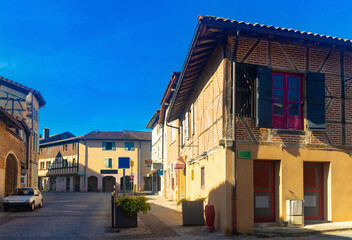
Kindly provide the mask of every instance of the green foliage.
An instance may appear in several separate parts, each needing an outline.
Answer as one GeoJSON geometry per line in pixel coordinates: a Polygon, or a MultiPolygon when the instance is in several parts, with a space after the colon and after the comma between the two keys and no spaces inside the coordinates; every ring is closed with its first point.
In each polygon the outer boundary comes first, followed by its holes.
{"type": "Polygon", "coordinates": [[[147,202],[147,198],[144,196],[125,196],[118,199],[117,198],[117,203],[119,207],[121,207],[131,216],[140,212],[141,212],[144,214],[151,210],[151,205],[147,202]]]}

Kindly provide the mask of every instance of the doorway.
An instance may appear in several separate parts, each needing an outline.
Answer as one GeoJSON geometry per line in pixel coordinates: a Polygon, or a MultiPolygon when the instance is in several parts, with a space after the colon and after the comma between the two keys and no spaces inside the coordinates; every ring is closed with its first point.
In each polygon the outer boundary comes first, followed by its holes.
{"type": "Polygon", "coordinates": [[[17,161],[13,155],[11,154],[7,156],[6,162],[5,181],[5,196],[11,195],[14,191],[14,190],[17,186],[17,171],[18,173],[17,161]]]}
{"type": "Polygon", "coordinates": [[[323,163],[304,163],[304,210],[305,220],[323,220],[323,163]]]}
{"type": "Polygon", "coordinates": [[[111,176],[107,176],[103,178],[103,192],[112,192],[114,191],[115,181],[116,183],[115,177],[111,176]]]}
{"type": "Polygon", "coordinates": [[[253,180],[254,188],[254,222],[275,222],[275,166],[274,162],[270,161],[253,161],[253,174],[254,182],[253,180]]]}
{"type": "Polygon", "coordinates": [[[88,177],[88,192],[97,192],[98,190],[98,181],[97,177],[93,176],[89,176],[91,177],[88,177]]]}

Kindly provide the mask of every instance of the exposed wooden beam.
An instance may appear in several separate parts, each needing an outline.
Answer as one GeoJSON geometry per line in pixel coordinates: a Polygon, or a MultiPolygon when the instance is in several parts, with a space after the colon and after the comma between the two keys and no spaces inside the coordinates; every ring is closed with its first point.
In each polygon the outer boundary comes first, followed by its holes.
{"type": "Polygon", "coordinates": [[[204,62],[208,60],[208,58],[203,58],[205,59],[193,60],[189,62],[189,66],[192,66],[199,63],[204,62]]]}
{"type": "Polygon", "coordinates": [[[320,73],[326,64],[328,60],[332,53],[332,50],[330,51],[329,52],[325,58],[323,62],[318,71],[318,73],[320,73]]]}
{"type": "Polygon", "coordinates": [[[241,61],[241,62],[245,62],[250,55],[258,45],[260,42],[259,38],[253,45],[247,53],[243,58],[241,61]]]}
{"type": "Polygon", "coordinates": [[[199,44],[203,44],[213,42],[215,42],[219,40],[213,37],[202,37],[204,38],[200,38],[198,41],[199,44]]]}

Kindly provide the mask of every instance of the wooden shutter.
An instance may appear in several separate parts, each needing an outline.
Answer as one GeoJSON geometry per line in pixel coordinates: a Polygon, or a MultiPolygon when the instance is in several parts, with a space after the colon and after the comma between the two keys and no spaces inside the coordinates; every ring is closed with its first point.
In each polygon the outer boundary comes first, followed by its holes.
{"type": "Polygon", "coordinates": [[[109,158],[105,158],[104,164],[105,168],[109,167],[109,158]]]}
{"type": "Polygon", "coordinates": [[[103,151],[106,150],[106,142],[102,142],[102,149],[103,151]]]}
{"type": "Polygon", "coordinates": [[[308,73],[307,76],[307,124],[308,130],[315,131],[325,131],[325,74],[319,73],[308,73]]]}
{"type": "Polygon", "coordinates": [[[115,151],[116,150],[115,143],[116,142],[112,142],[112,150],[115,151]]]}
{"type": "Polygon", "coordinates": [[[108,161],[108,167],[111,168],[112,168],[112,158],[109,158],[108,161]]]}
{"type": "Polygon", "coordinates": [[[272,102],[271,96],[272,76],[272,72],[270,68],[263,66],[257,66],[256,73],[256,110],[256,126],[264,128],[272,128],[272,106],[271,108],[272,102]]]}
{"type": "Polygon", "coordinates": [[[132,142],[130,143],[131,151],[134,151],[135,147],[134,149],[134,142],[132,142]]]}

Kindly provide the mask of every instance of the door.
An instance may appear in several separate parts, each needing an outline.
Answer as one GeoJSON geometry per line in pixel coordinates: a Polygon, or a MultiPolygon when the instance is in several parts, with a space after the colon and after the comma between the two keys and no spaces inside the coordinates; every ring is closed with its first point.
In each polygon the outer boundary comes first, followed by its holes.
{"type": "Polygon", "coordinates": [[[323,220],[323,167],[322,163],[304,163],[304,210],[305,220],[323,220]]]}
{"type": "Polygon", "coordinates": [[[253,165],[253,169],[254,181],[253,180],[254,188],[254,222],[275,222],[275,190],[274,167],[274,162],[270,161],[254,161],[253,165]]]}

